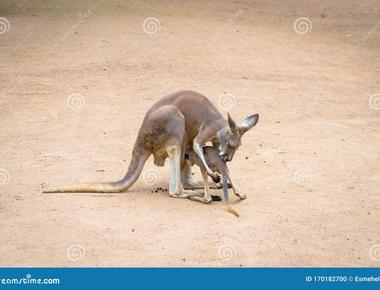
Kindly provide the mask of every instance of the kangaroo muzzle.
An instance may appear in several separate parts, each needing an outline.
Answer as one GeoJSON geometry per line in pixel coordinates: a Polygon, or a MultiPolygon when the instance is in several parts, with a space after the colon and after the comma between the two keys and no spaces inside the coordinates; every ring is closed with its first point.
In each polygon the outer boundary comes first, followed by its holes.
{"type": "Polygon", "coordinates": [[[221,159],[223,162],[227,162],[229,158],[228,154],[220,153],[220,155],[219,155],[221,159]]]}

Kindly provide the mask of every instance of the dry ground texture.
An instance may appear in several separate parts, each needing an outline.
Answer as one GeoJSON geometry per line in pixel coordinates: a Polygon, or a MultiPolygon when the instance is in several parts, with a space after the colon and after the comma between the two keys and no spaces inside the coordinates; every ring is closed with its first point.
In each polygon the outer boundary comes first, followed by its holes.
{"type": "Polygon", "coordinates": [[[0,7],[0,214],[0,266],[350,266],[380,266],[380,5],[379,1],[200,1],[173,0],[169,1],[54,1],[0,0],[0,7]],[[41,194],[42,189],[79,182],[117,180],[126,172],[133,144],[144,114],[157,99],[180,89],[193,89],[208,96],[225,116],[228,110],[238,122],[256,111],[261,117],[259,124],[243,138],[243,143],[230,166],[242,190],[249,198],[233,205],[242,215],[238,219],[226,212],[222,201],[206,205],[183,199],[171,199],[166,192],[150,193],[157,187],[166,187],[168,183],[168,167],[158,168],[149,160],[141,177],[129,192],[118,194],[41,194]]]}

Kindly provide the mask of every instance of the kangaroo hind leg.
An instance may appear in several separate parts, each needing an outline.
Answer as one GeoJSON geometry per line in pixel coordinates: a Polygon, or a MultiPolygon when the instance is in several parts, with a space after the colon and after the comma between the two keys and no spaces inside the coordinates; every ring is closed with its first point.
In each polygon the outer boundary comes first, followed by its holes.
{"type": "Polygon", "coordinates": [[[191,166],[192,166],[188,160],[185,160],[185,164],[183,169],[182,170],[182,183],[185,189],[202,189],[204,185],[203,186],[203,182],[199,181],[199,182],[194,181],[192,177],[192,173],[191,166]]]}
{"type": "Polygon", "coordinates": [[[191,195],[193,195],[196,193],[193,191],[189,191],[187,190],[185,191],[182,185],[181,178],[181,148],[179,145],[175,145],[167,148],[167,150],[170,160],[170,174],[169,191],[169,195],[172,197],[181,198],[185,198],[191,195]]]}
{"type": "Polygon", "coordinates": [[[203,179],[204,187],[205,192],[204,195],[194,194],[195,195],[190,195],[188,198],[195,201],[198,201],[206,203],[210,203],[212,200],[212,198],[209,189],[208,179],[208,175],[206,169],[202,167],[201,170],[202,175],[203,179]]]}

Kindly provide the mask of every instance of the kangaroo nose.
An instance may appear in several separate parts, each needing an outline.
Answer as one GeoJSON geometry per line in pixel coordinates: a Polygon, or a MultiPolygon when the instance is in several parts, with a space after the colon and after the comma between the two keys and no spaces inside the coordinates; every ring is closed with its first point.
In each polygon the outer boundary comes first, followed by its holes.
{"type": "Polygon", "coordinates": [[[221,154],[220,157],[224,163],[225,162],[228,160],[228,155],[226,154],[221,154]]]}

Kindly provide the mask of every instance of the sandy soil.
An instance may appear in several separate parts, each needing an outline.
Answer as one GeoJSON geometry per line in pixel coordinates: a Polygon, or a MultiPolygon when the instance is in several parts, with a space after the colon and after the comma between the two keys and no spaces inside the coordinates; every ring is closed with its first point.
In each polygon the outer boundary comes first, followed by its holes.
{"type": "Polygon", "coordinates": [[[340,266],[380,266],[380,113],[379,109],[380,41],[380,6],[378,1],[310,1],[211,1],[100,1],[7,1],[0,2],[0,15],[9,21],[9,30],[0,36],[0,266],[340,266]],[[236,101],[228,110],[237,121],[257,111],[261,116],[259,124],[243,138],[243,143],[230,167],[247,199],[233,206],[242,214],[239,219],[226,212],[222,201],[207,205],[183,199],[171,199],[165,192],[151,193],[156,186],[167,187],[168,167],[156,168],[149,159],[142,176],[152,175],[160,180],[155,186],[141,178],[130,191],[122,194],[41,194],[42,189],[79,182],[115,180],[122,177],[127,168],[132,147],[144,114],[157,99],[180,89],[193,89],[206,95],[227,115],[225,93],[236,101]],[[313,28],[305,34],[298,34],[293,26],[298,17],[308,17],[313,28]],[[151,34],[144,32],[143,23],[149,17],[158,18],[161,30],[151,34]]]}

